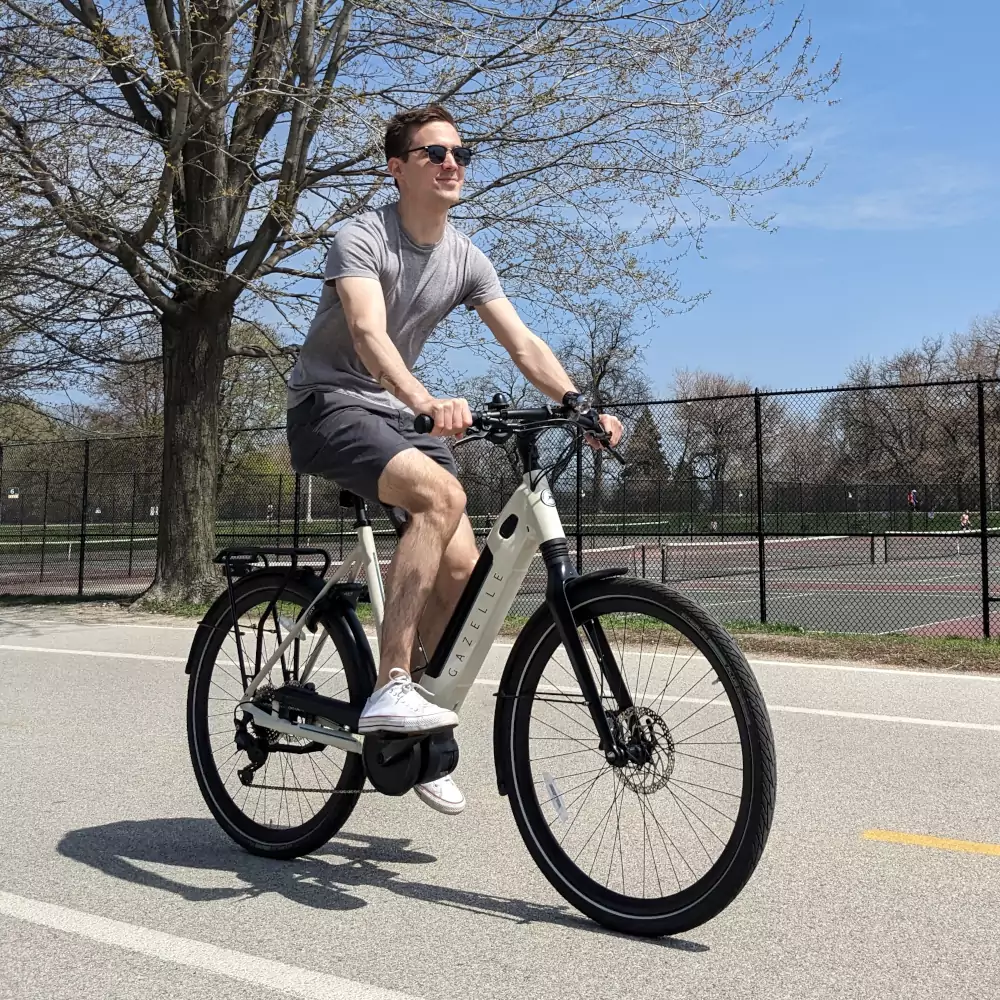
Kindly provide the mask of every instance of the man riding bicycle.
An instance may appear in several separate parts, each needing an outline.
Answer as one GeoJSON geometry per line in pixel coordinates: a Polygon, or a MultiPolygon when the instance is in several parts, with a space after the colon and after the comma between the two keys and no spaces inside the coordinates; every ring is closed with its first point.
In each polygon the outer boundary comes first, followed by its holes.
{"type": "MultiPolygon", "coordinates": [[[[352,219],[339,230],[328,254],[320,303],[289,381],[287,434],[294,470],[327,478],[370,501],[406,510],[409,520],[388,568],[377,687],[360,715],[359,731],[420,732],[457,725],[457,715],[428,701],[410,678],[436,647],[475,564],[478,552],[451,452],[442,438],[459,437],[473,423],[469,406],[462,398],[434,398],[411,371],[425,342],[438,324],[459,305],[474,309],[533,386],[557,402],[577,389],[548,346],[525,326],[506,297],[492,263],[448,221],[448,209],[457,204],[472,151],[462,145],[453,117],[443,108],[434,104],[392,116],[385,134],[386,164],[400,195],[397,201],[352,219]],[[435,427],[430,435],[415,433],[412,420],[417,413],[431,416],[435,427]]],[[[454,815],[464,809],[465,797],[450,775],[414,788],[421,800],[441,812],[454,815]]],[[[620,439],[623,427],[615,417],[600,416],[613,447],[620,439]]]]}

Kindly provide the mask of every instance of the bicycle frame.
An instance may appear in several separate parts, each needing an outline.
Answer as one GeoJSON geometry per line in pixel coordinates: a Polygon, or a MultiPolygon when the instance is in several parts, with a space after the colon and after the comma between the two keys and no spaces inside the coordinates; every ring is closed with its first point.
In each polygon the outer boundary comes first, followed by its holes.
{"type": "MultiPolygon", "coordinates": [[[[478,560],[421,681],[435,703],[458,712],[471,689],[509,611],[532,562],[541,548],[548,577],[546,598],[599,735],[602,749],[611,760],[619,753],[566,596],[565,585],[575,574],[568,560],[566,537],[546,475],[534,467],[534,446],[532,441],[520,444],[526,473],[489,531],[478,560]]],[[[254,692],[301,633],[313,610],[337,584],[357,582],[362,573],[366,578],[375,620],[377,638],[381,636],[384,613],[384,590],[372,529],[362,505],[358,509],[358,543],[295,623],[289,624],[287,634],[250,682],[239,705],[265,726],[360,753],[362,742],[347,731],[277,719],[252,705],[254,692]]],[[[600,625],[592,621],[585,629],[610,689],[620,708],[632,707],[631,698],[600,625]]],[[[304,685],[312,672],[326,639],[325,632],[311,651],[298,679],[304,685]]]]}
{"type": "MultiPolygon", "coordinates": [[[[544,542],[566,538],[546,476],[533,472],[525,476],[493,524],[476,565],[449,624],[421,682],[437,704],[457,711],[465,700],[510,609],[533,559],[544,542]]],[[[376,637],[380,637],[384,615],[384,589],[372,527],[366,520],[357,524],[358,544],[333,573],[305,613],[289,627],[282,641],[252,679],[240,704],[249,705],[256,690],[303,630],[311,610],[338,584],[357,581],[363,576],[367,582],[375,621],[376,637]]],[[[302,666],[300,681],[304,684],[312,672],[326,639],[322,635],[302,666]]]]}

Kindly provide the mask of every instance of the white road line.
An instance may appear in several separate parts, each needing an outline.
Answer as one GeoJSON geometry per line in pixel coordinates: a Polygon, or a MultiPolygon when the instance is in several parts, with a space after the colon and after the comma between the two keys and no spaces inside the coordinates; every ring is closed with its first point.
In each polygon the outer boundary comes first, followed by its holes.
{"type": "MultiPolygon", "coordinates": [[[[815,715],[828,717],[937,727],[1000,732],[1000,725],[864,713],[792,706],[767,705],[769,711],[782,713],[815,715]]],[[[22,651],[109,658],[117,658],[184,663],[187,658],[97,651],[5,645],[0,645],[0,650],[22,651]]],[[[824,669],[839,669],[882,672],[895,675],[905,672],[891,670],[881,671],[877,668],[841,668],[835,665],[795,664],[808,667],[819,666],[824,669]]],[[[943,676],[965,680],[993,680],[993,678],[978,677],[974,678],[949,674],[943,676]]],[[[498,686],[499,681],[481,678],[474,683],[482,685],[498,686]]],[[[785,661],[755,661],[763,665],[792,665],[785,661]]],[[[941,676],[906,670],[905,674],[926,677],[941,676]]]]}
{"type": "Polygon", "coordinates": [[[188,657],[182,657],[147,654],[138,654],[108,651],[98,651],[67,648],[53,648],[17,645],[0,644],[0,650],[24,652],[28,652],[108,658],[186,663],[188,657]]]}
{"type": "MultiPolygon", "coordinates": [[[[942,728],[966,729],[1000,733],[1000,724],[987,724],[934,719],[853,712],[794,706],[786,706],[767,703],[767,709],[769,713],[797,714],[857,720],[893,723],[942,728]]],[[[687,696],[675,698],[675,701],[696,704],[709,704],[716,700],[687,696]]],[[[500,682],[490,679],[476,679],[473,684],[496,687],[500,682]]],[[[582,693],[578,690],[568,686],[561,689],[553,687],[549,690],[561,693],[582,693]]]]}
{"type": "Polygon", "coordinates": [[[366,985],[332,975],[307,969],[89,913],[0,891],[0,913],[37,925],[72,934],[97,942],[247,983],[257,990],[269,989],[306,1000],[415,1000],[410,995],[366,985]]]}
{"type": "MultiPolygon", "coordinates": [[[[957,673],[928,670],[901,669],[890,667],[829,664],[820,662],[747,658],[751,666],[774,666],[842,672],[883,674],[894,677],[914,677],[926,680],[956,680],[966,682],[980,682],[995,683],[1000,682],[1000,675],[995,676],[975,673],[957,673]]],[[[62,648],[54,648],[20,645],[0,644],[0,651],[31,652],[94,657],[186,663],[187,657],[62,648]]],[[[493,643],[493,649],[511,649],[512,643],[493,643]]],[[[657,658],[674,658],[673,653],[648,654],[657,658]]],[[[699,656],[694,658],[705,660],[699,656]]]]}

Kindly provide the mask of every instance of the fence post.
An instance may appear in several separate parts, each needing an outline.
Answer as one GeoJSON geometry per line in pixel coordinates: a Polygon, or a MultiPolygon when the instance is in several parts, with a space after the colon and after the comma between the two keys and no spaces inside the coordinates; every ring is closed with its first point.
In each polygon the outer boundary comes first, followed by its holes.
{"type": "Polygon", "coordinates": [[[40,570],[40,581],[44,579],[45,560],[47,533],[47,507],[50,484],[50,472],[48,469],[45,474],[45,481],[43,504],[42,527],[42,536],[40,570]]]}
{"type": "Polygon", "coordinates": [[[980,375],[977,379],[979,473],[980,529],[981,574],[982,596],[983,634],[985,639],[990,639],[990,593],[987,515],[988,511],[987,499],[985,420],[984,392],[982,379],[980,375]]]}
{"type": "Polygon", "coordinates": [[[134,537],[135,531],[135,504],[137,492],[138,478],[138,473],[133,471],[133,480],[130,510],[130,527],[129,546],[128,577],[131,578],[133,567],[134,537]]]}
{"type": "Polygon", "coordinates": [[[79,544],[78,589],[78,596],[83,596],[87,518],[89,497],[90,439],[86,439],[84,443],[84,463],[82,489],[80,537],[79,544]]]}
{"type": "Polygon", "coordinates": [[[281,543],[282,509],[283,503],[283,474],[278,474],[278,486],[277,503],[275,523],[275,545],[280,547],[281,543]]]}
{"type": "Polygon", "coordinates": [[[578,574],[582,574],[582,543],[583,539],[582,532],[582,435],[578,433],[576,445],[576,490],[575,505],[576,567],[578,574]]]}
{"type": "MultiPolygon", "coordinates": [[[[297,549],[300,544],[300,511],[301,489],[301,475],[296,471],[294,479],[294,498],[293,521],[293,548],[297,549]]],[[[293,552],[292,559],[292,567],[297,566],[297,556],[293,552]]]]}
{"type": "Polygon", "coordinates": [[[759,598],[761,623],[767,623],[766,594],[766,573],[765,544],[763,518],[763,474],[762,429],[760,391],[755,388],[754,396],[756,452],[757,524],[759,579],[759,598]]]}
{"type": "Polygon", "coordinates": [[[621,477],[622,488],[621,495],[622,512],[621,535],[623,544],[626,537],[626,519],[627,499],[626,482],[627,468],[623,466],[621,477]]]}
{"type": "Polygon", "coordinates": [[[658,475],[657,480],[657,505],[658,545],[662,543],[662,481],[658,475]]]}

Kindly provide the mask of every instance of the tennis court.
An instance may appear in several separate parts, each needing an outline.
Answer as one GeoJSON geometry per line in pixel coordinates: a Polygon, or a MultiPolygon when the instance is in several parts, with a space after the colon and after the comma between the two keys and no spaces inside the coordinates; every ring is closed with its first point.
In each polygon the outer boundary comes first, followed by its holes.
{"type": "MultiPolygon", "coordinates": [[[[981,538],[977,533],[959,532],[914,533],[900,532],[874,535],[767,538],[764,544],[764,599],[767,623],[833,631],[867,633],[903,632],[927,635],[981,637],[983,628],[981,538]]],[[[620,563],[632,572],[677,587],[728,623],[761,621],[761,565],[757,538],[630,538],[625,545],[585,558],[585,570],[620,563]]],[[[1000,535],[991,532],[986,539],[988,563],[1000,583],[1000,535]]],[[[991,621],[991,633],[1000,626],[999,611],[991,621]]]]}
{"type": "MultiPolygon", "coordinates": [[[[973,637],[983,636],[981,537],[975,532],[885,532],[862,535],[766,538],[764,543],[763,594],[767,623],[831,631],[865,633],[905,632],[912,634],[973,637]]],[[[610,538],[602,534],[582,536],[579,554],[582,571],[622,566],[632,575],[662,582],[688,594],[728,624],[762,621],[760,555],[757,537],[627,535],[610,538]]],[[[126,596],[140,593],[151,581],[155,565],[156,538],[145,535],[138,537],[99,537],[86,540],[82,560],[79,537],[0,541],[0,593],[76,594],[82,592],[126,596]]],[[[544,598],[546,576],[540,558],[535,559],[513,611],[528,615],[544,598]]],[[[1000,586],[1000,532],[989,532],[986,541],[988,564],[1000,586]]],[[[300,544],[326,546],[336,566],[342,557],[340,536],[303,537],[300,544]]],[[[378,545],[384,568],[392,552],[393,534],[379,531],[378,545]]],[[[991,623],[991,634],[1000,631],[1000,609],[991,623]]],[[[570,555],[577,556],[576,538],[570,538],[570,555]]],[[[354,544],[352,535],[344,538],[345,552],[354,544]]],[[[219,538],[220,546],[241,541],[219,538]]],[[[243,540],[247,544],[261,543],[258,538],[243,540]]]]}

